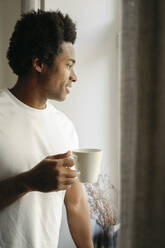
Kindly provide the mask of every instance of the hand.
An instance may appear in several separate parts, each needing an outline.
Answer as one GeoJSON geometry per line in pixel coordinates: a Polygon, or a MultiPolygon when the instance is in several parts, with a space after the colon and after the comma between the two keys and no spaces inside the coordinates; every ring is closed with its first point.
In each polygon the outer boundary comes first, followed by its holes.
{"type": "Polygon", "coordinates": [[[74,164],[74,160],[68,157],[72,154],[68,152],[64,154],[53,155],[55,156],[49,156],[44,159],[32,169],[26,172],[27,186],[30,192],[31,191],[50,192],[54,191],[65,190],[67,189],[76,181],[77,177],[77,172],[68,168],[73,166],[74,164]]]}

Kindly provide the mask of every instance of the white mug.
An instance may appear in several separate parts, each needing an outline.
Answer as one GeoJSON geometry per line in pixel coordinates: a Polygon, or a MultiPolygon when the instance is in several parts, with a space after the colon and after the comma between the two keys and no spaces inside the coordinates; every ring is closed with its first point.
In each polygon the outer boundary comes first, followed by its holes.
{"type": "Polygon", "coordinates": [[[97,182],[98,177],[101,163],[102,155],[102,150],[98,149],[76,149],[72,151],[72,153],[71,158],[74,159],[75,163],[75,169],[81,173],[78,176],[79,181],[84,183],[87,182],[93,183],[97,182]]]}

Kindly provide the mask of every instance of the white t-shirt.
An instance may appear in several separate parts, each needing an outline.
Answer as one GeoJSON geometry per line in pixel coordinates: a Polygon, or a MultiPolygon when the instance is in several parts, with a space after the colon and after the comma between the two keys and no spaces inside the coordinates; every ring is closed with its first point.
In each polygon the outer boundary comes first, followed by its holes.
{"type": "MultiPolygon", "coordinates": [[[[7,88],[3,90],[0,90],[0,180],[2,180],[26,171],[37,165],[40,161],[49,155],[55,155],[60,153],[64,153],[78,147],[78,138],[74,127],[72,123],[63,113],[59,111],[48,101],[45,109],[41,110],[33,108],[25,104],[16,98],[7,88]]],[[[0,248],[56,248],[58,244],[62,213],[62,206],[64,199],[65,191],[61,191],[48,193],[43,193],[35,191],[26,194],[4,209],[0,211],[0,248]]]]}

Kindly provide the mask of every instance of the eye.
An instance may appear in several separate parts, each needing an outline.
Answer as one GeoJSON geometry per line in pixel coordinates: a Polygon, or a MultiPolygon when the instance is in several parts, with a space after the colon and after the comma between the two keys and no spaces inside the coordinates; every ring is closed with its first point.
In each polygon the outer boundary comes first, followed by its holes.
{"type": "Polygon", "coordinates": [[[70,70],[72,66],[73,65],[68,64],[67,63],[67,66],[70,70]]]}

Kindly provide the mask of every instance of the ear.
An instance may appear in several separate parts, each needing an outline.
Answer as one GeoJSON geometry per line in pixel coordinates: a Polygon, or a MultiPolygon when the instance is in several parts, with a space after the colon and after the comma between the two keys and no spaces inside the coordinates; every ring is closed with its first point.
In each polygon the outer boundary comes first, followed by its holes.
{"type": "Polygon", "coordinates": [[[44,64],[40,62],[40,60],[36,57],[32,59],[32,65],[33,67],[36,71],[41,73],[42,71],[43,73],[44,68],[44,64]]]}

